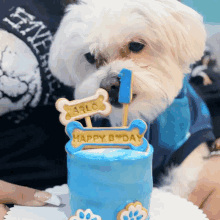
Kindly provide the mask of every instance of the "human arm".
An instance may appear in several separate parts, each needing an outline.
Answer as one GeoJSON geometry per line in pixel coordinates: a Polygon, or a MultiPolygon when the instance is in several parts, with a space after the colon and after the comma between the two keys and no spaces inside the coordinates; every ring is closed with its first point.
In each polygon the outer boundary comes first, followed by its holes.
{"type": "MultiPolygon", "coordinates": [[[[210,220],[219,220],[220,218],[220,210],[219,206],[220,192],[220,156],[212,156],[208,158],[207,158],[202,170],[200,172],[196,186],[191,193],[188,198],[188,200],[192,202],[196,205],[201,209],[203,210],[210,220]]],[[[217,146],[219,145],[220,139],[217,139],[214,144],[217,146]]]]}
{"type": "Polygon", "coordinates": [[[6,215],[9,210],[4,204],[13,204],[29,206],[43,206],[46,204],[60,205],[61,201],[60,198],[47,192],[34,189],[22,186],[20,186],[13,184],[0,180],[0,220],[3,220],[5,215],[6,215]]]}

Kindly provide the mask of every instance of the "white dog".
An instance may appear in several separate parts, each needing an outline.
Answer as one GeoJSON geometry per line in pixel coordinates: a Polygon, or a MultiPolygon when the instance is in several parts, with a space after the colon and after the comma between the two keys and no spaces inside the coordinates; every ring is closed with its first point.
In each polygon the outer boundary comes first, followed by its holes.
{"type": "MultiPolygon", "coordinates": [[[[189,65],[202,57],[205,46],[206,34],[201,16],[192,9],[175,0],[113,0],[109,1],[91,0],[85,0],[77,4],[70,4],[57,32],[50,53],[50,67],[54,75],[59,78],[64,84],[75,87],[75,98],[79,99],[93,95],[100,86],[109,92],[110,101],[113,106],[112,114],[109,117],[110,121],[113,126],[120,126],[122,122],[121,111],[121,106],[117,99],[119,82],[117,76],[121,69],[124,68],[132,70],[134,77],[133,100],[129,107],[129,121],[138,118],[144,118],[146,122],[151,122],[161,114],[171,104],[182,88],[184,76],[189,70],[189,65]]],[[[182,196],[187,197],[195,185],[197,176],[205,161],[201,158],[209,153],[205,143],[202,143],[182,164],[181,166],[171,170],[168,179],[172,176],[172,181],[167,184],[166,189],[182,196]],[[186,172],[190,166],[191,169],[190,174],[186,172]]]]}

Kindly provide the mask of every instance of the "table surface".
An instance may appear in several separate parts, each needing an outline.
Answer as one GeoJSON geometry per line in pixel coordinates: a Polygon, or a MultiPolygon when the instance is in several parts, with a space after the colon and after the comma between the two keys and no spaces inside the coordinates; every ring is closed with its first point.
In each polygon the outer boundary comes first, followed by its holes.
{"type": "MultiPolygon", "coordinates": [[[[154,187],[151,198],[150,211],[150,220],[195,220],[208,220],[205,214],[196,206],[184,199],[170,193],[161,190],[154,187]]],[[[52,188],[47,189],[46,191],[58,195],[62,198],[62,205],[59,207],[52,206],[50,205],[42,207],[34,207],[18,206],[16,205],[12,208],[10,210],[5,217],[6,220],[68,220],[71,214],[69,204],[69,199],[68,188],[66,184],[60,186],[56,186],[52,188]]]]}

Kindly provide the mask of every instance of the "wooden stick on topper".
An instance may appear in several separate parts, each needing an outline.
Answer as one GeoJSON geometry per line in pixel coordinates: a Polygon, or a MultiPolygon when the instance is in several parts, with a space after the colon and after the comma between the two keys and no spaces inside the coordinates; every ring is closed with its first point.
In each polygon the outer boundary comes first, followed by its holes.
{"type": "Polygon", "coordinates": [[[82,119],[83,118],[87,119],[86,120],[87,127],[92,127],[90,116],[94,115],[98,113],[105,116],[109,115],[111,112],[111,106],[108,102],[108,92],[101,88],[97,90],[95,95],[90,97],[89,97],[79,100],[68,101],[67,99],[63,98],[57,100],[56,105],[56,109],[61,113],[59,118],[61,123],[66,126],[69,122],[82,119]]]}
{"type": "Polygon", "coordinates": [[[92,124],[90,116],[86,116],[85,119],[87,127],[91,128],[92,126],[92,124]]]}
{"type": "Polygon", "coordinates": [[[123,103],[123,122],[122,124],[123,126],[127,126],[128,113],[129,103],[131,102],[132,98],[132,94],[133,78],[132,71],[131,71],[127,69],[122,69],[120,73],[119,72],[118,77],[120,77],[120,81],[119,98],[119,103],[123,103]]]}

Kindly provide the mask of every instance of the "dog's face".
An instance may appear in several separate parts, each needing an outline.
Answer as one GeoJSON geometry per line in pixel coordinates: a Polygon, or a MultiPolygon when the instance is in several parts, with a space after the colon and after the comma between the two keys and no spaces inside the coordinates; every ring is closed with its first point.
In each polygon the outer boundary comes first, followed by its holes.
{"type": "Polygon", "coordinates": [[[175,0],[115,0],[109,1],[89,0],[77,5],[71,5],[67,8],[67,12],[59,28],[52,46],[49,63],[52,71],[63,83],[75,87],[75,98],[79,99],[93,95],[98,88],[102,87],[108,91],[113,109],[110,119],[113,126],[121,125],[122,111],[121,109],[122,105],[118,102],[119,80],[117,76],[120,71],[124,68],[132,70],[134,75],[133,96],[133,100],[129,107],[129,120],[142,117],[150,121],[156,117],[170,105],[181,89],[184,73],[187,73],[189,64],[201,58],[204,49],[206,36],[201,17],[195,11],[175,0]]]}

